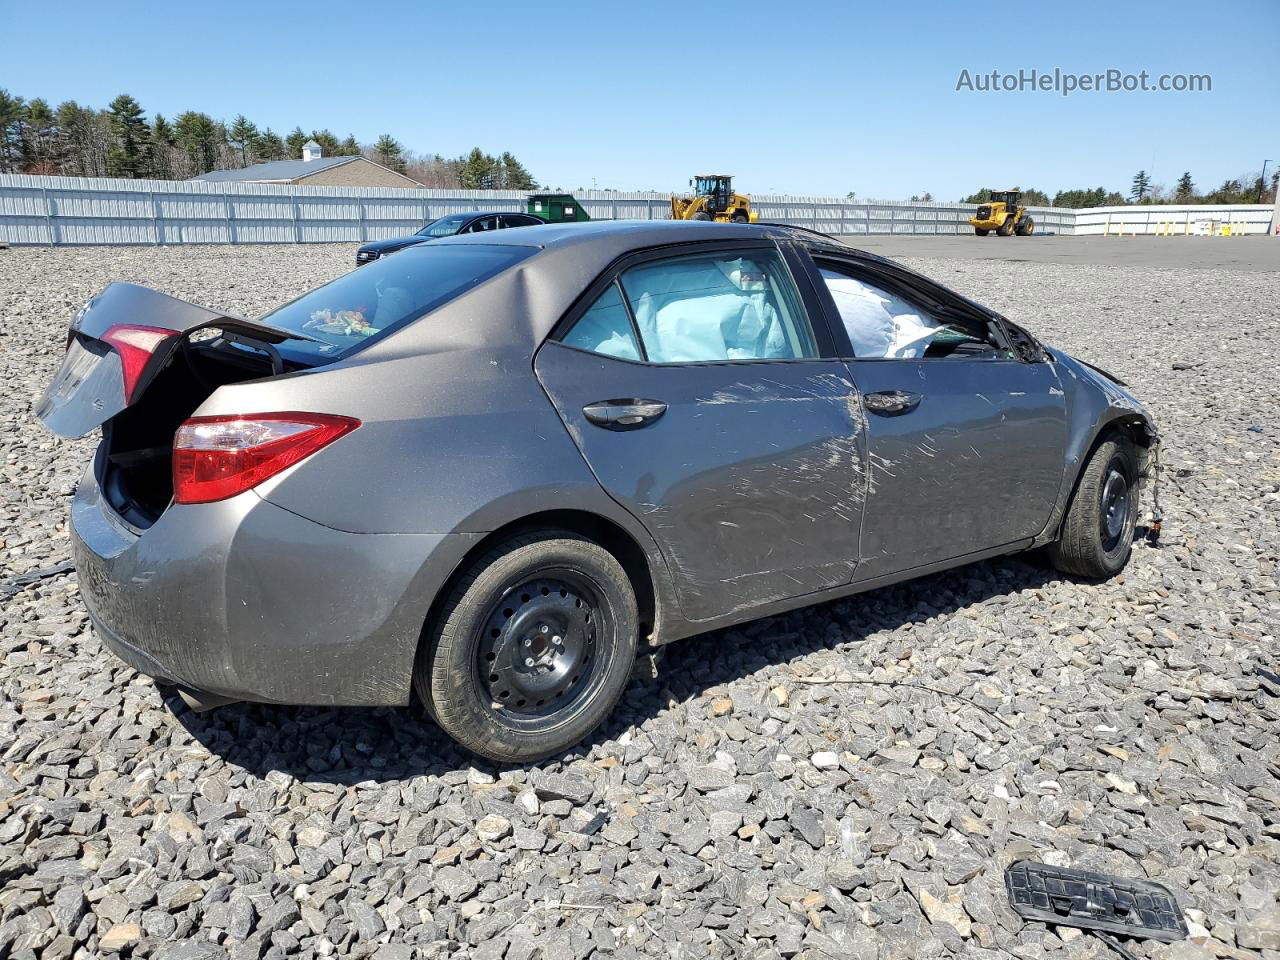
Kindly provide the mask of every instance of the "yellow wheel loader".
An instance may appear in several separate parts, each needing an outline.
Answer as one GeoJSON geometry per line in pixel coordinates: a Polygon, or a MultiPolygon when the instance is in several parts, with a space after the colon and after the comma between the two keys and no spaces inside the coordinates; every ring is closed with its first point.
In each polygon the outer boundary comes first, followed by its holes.
{"type": "Polygon", "coordinates": [[[986,236],[993,230],[1000,236],[1009,236],[1015,234],[1026,237],[1034,232],[1034,220],[1029,216],[1021,202],[1021,193],[1017,190],[991,192],[989,201],[978,206],[975,216],[969,220],[977,236],[986,236]]]}
{"type": "Polygon", "coordinates": [[[732,187],[732,177],[728,175],[697,175],[689,183],[694,189],[693,197],[671,197],[672,218],[676,220],[698,220],[722,222],[751,223],[757,222],[758,214],[752,210],[749,196],[734,193],[732,187]]]}

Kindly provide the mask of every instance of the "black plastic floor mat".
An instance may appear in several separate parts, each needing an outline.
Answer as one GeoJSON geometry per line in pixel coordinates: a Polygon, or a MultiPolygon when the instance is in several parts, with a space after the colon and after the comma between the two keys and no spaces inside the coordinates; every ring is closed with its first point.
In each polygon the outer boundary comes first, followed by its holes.
{"type": "Polygon", "coordinates": [[[1126,937],[1171,942],[1188,936],[1186,922],[1174,896],[1166,887],[1151,881],[1118,877],[1087,871],[1055,867],[1021,859],[1005,870],[1005,882],[1010,904],[1017,913],[1025,918],[1050,923],[1112,933],[1126,937]]]}

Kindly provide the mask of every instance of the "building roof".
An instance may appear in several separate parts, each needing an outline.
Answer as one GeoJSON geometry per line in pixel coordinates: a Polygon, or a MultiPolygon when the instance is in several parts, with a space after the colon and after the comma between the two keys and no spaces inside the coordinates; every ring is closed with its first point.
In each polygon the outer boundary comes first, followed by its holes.
{"type": "Polygon", "coordinates": [[[362,158],[354,156],[338,156],[309,160],[296,159],[273,161],[255,164],[242,169],[236,169],[212,171],[193,178],[194,180],[222,182],[233,181],[289,181],[362,158]]]}
{"type": "Polygon", "coordinates": [[[320,148],[321,145],[314,139],[310,139],[304,144],[304,148],[309,148],[313,147],[320,148]]]}

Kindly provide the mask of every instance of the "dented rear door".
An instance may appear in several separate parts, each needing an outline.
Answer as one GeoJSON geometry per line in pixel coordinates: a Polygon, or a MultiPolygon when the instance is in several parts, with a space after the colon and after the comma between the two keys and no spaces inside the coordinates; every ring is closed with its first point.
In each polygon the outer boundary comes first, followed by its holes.
{"type": "Polygon", "coordinates": [[[53,433],[69,438],[88,434],[137,400],[154,374],[163,367],[186,333],[208,326],[233,330],[277,343],[298,335],[195,305],[138,285],[114,282],[92,298],[71,322],[64,359],[34,411],[37,419],[53,433]]]}
{"type": "Polygon", "coordinates": [[[551,341],[537,353],[536,372],[597,478],[610,495],[644,523],[664,552],[686,618],[697,621],[849,583],[854,571],[865,487],[863,434],[850,379],[842,362],[828,360],[762,361],[680,366],[645,365],[588,353],[551,341]],[[665,413],[645,426],[602,425],[583,411],[601,399],[655,400],[665,404],[665,413]]]}

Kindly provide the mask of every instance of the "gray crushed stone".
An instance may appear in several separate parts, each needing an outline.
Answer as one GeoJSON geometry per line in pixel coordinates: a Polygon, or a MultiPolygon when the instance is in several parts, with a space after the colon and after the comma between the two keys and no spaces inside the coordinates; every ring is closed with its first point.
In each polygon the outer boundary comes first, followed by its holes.
{"type": "MultiPolygon", "coordinates": [[[[1280,496],[1280,320],[1277,275],[935,259],[907,262],[1127,380],[1152,407],[1166,436],[1165,533],[1160,548],[1138,547],[1125,574],[1098,586],[1070,581],[1021,558],[997,560],[674,645],[657,679],[635,679],[602,733],[564,760],[522,770],[476,766],[416,711],[234,706],[196,716],[100,648],[68,573],[23,588],[0,607],[0,954],[20,959],[125,956],[189,960],[280,957],[691,958],[1106,957],[1106,947],[1078,931],[1023,923],[1006,907],[1001,870],[1018,857],[1156,879],[1182,892],[1193,938],[1174,946],[1131,944],[1145,958],[1280,958],[1280,670],[1276,653],[1280,496]]],[[[0,442],[0,580],[67,559],[66,503],[93,441],[57,442],[29,419],[30,404],[57,364],[67,318],[109,279],[129,280],[251,316],[349,268],[353,247],[0,250],[0,409],[7,427],[0,442]]]]}

